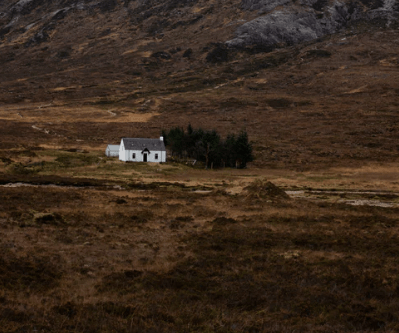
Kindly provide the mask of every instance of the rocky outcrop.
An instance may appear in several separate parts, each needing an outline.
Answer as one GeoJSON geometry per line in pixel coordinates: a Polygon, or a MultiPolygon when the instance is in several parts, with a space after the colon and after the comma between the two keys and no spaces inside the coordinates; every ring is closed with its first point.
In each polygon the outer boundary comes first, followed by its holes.
{"type": "Polygon", "coordinates": [[[337,2],[329,6],[326,0],[302,0],[299,6],[287,0],[275,0],[271,1],[261,0],[243,0],[242,6],[246,9],[253,10],[257,10],[261,13],[267,13],[243,25],[237,29],[235,38],[226,42],[229,47],[240,48],[254,46],[269,50],[279,46],[293,45],[298,43],[315,39],[328,34],[332,34],[349,25],[361,20],[370,21],[378,19],[387,25],[391,24],[393,20],[396,20],[394,4],[395,2],[391,0],[379,3],[375,1],[354,2],[346,3],[337,2]]]}
{"type": "Polygon", "coordinates": [[[275,9],[276,7],[284,5],[291,3],[291,0],[243,0],[242,3],[242,8],[246,10],[258,10],[260,15],[271,11],[275,9]]]}
{"type": "MultiPolygon", "coordinates": [[[[98,39],[108,35],[113,31],[124,31],[128,29],[135,34],[160,40],[169,33],[178,35],[187,30],[201,41],[203,35],[209,37],[214,33],[213,42],[222,44],[210,51],[206,58],[206,62],[215,63],[229,61],[229,48],[250,48],[254,51],[269,51],[275,48],[313,40],[328,34],[332,34],[358,21],[377,21],[381,24],[389,25],[399,20],[396,14],[399,9],[396,0],[321,0],[234,0],[232,12],[239,13],[238,17],[247,17],[241,11],[252,11],[258,13],[258,17],[238,27],[233,39],[228,40],[232,32],[232,25],[244,21],[244,19],[236,20],[226,24],[219,24],[227,9],[224,5],[208,4],[203,6],[199,0],[23,0],[8,0],[0,3],[0,43],[17,41],[27,47],[32,47],[51,42],[57,35],[59,43],[67,35],[60,30],[74,26],[79,32],[77,36],[83,46],[85,38],[90,39],[88,45],[93,45],[93,39],[98,39]],[[106,19],[107,25],[103,32],[99,31],[106,19]]],[[[165,60],[166,55],[158,54],[155,58],[165,60]]],[[[183,58],[189,58],[190,54],[185,54],[183,58]]],[[[190,45],[181,45],[187,49],[190,45]]]]}

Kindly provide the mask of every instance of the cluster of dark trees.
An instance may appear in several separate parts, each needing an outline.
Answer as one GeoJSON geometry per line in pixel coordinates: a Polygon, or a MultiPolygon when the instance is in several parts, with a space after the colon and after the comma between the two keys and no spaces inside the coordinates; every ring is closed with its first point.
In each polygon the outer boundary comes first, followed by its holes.
{"type": "Polygon", "coordinates": [[[237,135],[229,134],[224,141],[215,130],[207,131],[200,128],[194,129],[190,124],[185,131],[182,127],[177,127],[171,128],[168,132],[164,130],[162,132],[166,146],[170,149],[172,156],[182,158],[190,158],[204,162],[206,168],[227,167],[246,168],[247,162],[253,161],[252,146],[248,139],[247,131],[242,131],[237,135]]]}

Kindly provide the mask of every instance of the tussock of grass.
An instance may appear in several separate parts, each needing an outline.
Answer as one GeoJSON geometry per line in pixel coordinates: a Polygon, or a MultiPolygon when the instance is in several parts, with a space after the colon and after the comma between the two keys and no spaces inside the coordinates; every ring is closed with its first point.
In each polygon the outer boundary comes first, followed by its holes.
{"type": "Polygon", "coordinates": [[[2,289],[18,291],[25,291],[42,292],[54,288],[58,283],[62,275],[61,271],[45,257],[31,256],[18,257],[11,252],[3,250],[0,254],[0,285],[2,289]]]}
{"type": "Polygon", "coordinates": [[[288,200],[289,196],[281,189],[269,181],[265,180],[257,180],[248,186],[244,188],[246,197],[248,199],[265,199],[284,200],[288,200]]]}
{"type": "MultiPolygon", "coordinates": [[[[396,263],[399,253],[397,243],[398,213],[396,208],[363,207],[322,201],[288,199],[283,189],[263,179],[252,182],[256,177],[248,171],[236,181],[230,171],[204,173],[205,181],[185,175],[168,179],[154,178],[142,180],[130,176],[127,185],[119,181],[35,175],[36,176],[1,174],[0,183],[24,181],[33,184],[57,184],[61,187],[2,187],[0,194],[0,327],[6,332],[41,330],[63,332],[182,332],[350,332],[397,332],[399,273],[396,263]],[[227,174],[231,176],[227,190],[234,186],[238,194],[229,194],[223,189],[204,192],[194,190],[221,188],[220,180],[227,174]],[[112,184],[125,185],[114,188],[112,184]]],[[[92,169],[102,175],[103,169],[92,169]]]]}
{"type": "Polygon", "coordinates": [[[35,213],[33,217],[33,222],[37,224],[50,224],[55,225],[64,224],[64,222],[63,218],[60,214],[56,213],[35,213]]]}
{"type": "MultiPolygon", "coordinates": [[[[98,288],[100,292],[113,292],[136,295],[144,291],[149,297],[161,296],[165,309],[169,309],[167,320],[163,317],[157,317],[156,322],[163,326],[165,320],[178,331],[184,331],[180,323],[190,324],[191,330],[202,331],[224,313],[225,332],[233,332],[233,327],[246,327],[242,318],[233,315],[245,311],[259,332],[266,330],[278,321],[281,325],[307,331],[309,321],[321,326],[328,324],[323,331],[328,332],[335,330],[346,331],[375,331],[390,325],[398,309],[394,301],[399,280],[393,277],[389,278],[390,283],[385,283],[388,276],[396,269],[386,260],[380,263],[386,268],[376,267],[373,258],[356,259],[350,256],[344,259],[309,262],[299,256],[285,256],[279,254],[279,248],[294,248],[300,250],[303,246],[330,251],[336,249],[342,250],[349,255],[352,251],[347,241],[336,242],[333,237],[318,237],[312,234],[305,238],[284,233],[276,233],[267,228],[239,226],[234,220],[221,223],[217,218],[213,223],[212,231],[198,235],[188,241],[194,246],[196,257],[182,262],[167,273],[132,271],[114,273],[104,278],[98,288]],[[186,311],[177,309],[176,304],[185,304],[185,309],[196,309],[195,316],[184,317],[186,311]],[[207,317],[210,310],[215,317],[207,317]]],[[[363,243],[360,238],[356,245],[356,252],[369,251],[371,244],[363,243]]],[[[376,244],[372,249],[373,256],[379,256],[380,247],[376,244]]]]}

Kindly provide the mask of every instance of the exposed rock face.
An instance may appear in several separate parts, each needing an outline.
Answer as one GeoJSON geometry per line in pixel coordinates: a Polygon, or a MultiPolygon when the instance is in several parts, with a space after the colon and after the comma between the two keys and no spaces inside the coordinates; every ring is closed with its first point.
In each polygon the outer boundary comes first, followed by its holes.
{"type": "Polygon", "coordinates": [[[266,13],[271,11],[277,7],[291,3],[291,0],[243,0],[242,3],[242,8],[248,10],[258,10],[260,14],[266,13]]]}
{"type": "Polygon", "coordinates": [[[326,0],[302,0],[299,6],[288,0],[275,0],[271,1],[261,0],[243,0],[242,4],[243,8],[251,10],[259,10],[259,13],[267,13],[245,24],[237,29],[235,38],[227,42],[228,47],[242,47],[255,46],[267,49],[272,49],[277,46],[290,45],[305,41],[309,41],[325,35],[334,33],[344,27],[361,20],[366,20],[368,21],[378,19],[384,21],[388,26],[395,18],[394,0],[385,0],[385,2],[370,1],[345,3],[337,2],[329,6],[326,0]],[[284,9],[280,7],[284,5],[284,9]]]}
{"type": "MultiPolygon", "coordinates": [[[[109,15],[114,14],[132,28],[138,29],[148,35],[162,38],[165,32],[176,30],[183,30],[187,27],[197,25],[195,33],[203,32],[205,26],[204,22],[212,15],[223,16],[226,8],[221,6],[216,14],[215,4],[202,3],[198,0],[61,0],[11,0],[0,4],[0,42],[6,36],[11,41],[24,34],[25,46],[32,46],[49,41],[58,24],[64,20],[73,21],[82,19],[81,23],[76,22],[76,26],[85,26],[88,18],[98,13],[109,15]]],[[[228,5],[236,8],[236,12],[248,13],[255,10],[259,16],[236,29],[235,38],[230,40],[226,37],[215,42],[227,42],[227,46],[238,48],[253,46],[267,51],[279,46],[290,45],[315,39],[327,34],[331,34],[359,20],[381,20],[388,25],[397,20],[396,12],[398,8],[395,0],[334,0],[240,0],[236,0],[228,5]]],[[[213,30],[217,25],[214,20],[210,19],[211,24],[206,28],[213,30]]],[[[228,30],[228,23],[222,29],[228,30]]],[[[231,31],[224,36],[231,35],[231,31]]]]}

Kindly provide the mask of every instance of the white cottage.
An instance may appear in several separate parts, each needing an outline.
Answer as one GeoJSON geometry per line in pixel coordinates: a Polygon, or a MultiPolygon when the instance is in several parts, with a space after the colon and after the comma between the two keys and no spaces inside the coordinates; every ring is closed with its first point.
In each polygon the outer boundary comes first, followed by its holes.
{"type": "Polygon", "coordinates": [[[122,138],[119,150],[119,160],[127,162],[166,162],[166,151],[164,142],[162,136],[158,139],[134,138],[122,138]]]}
{"type": "Polygon", "coordinates": [[[119,155],[119,145],[113,145],[109,144],[106,149],[105,151],[105,155],[109,157],[118,157],[119,155]]]}

